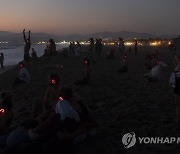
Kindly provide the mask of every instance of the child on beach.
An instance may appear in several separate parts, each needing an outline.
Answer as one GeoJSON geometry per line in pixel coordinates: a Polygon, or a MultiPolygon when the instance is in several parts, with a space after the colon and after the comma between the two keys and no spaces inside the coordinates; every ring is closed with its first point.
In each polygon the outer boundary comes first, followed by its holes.
{"type": "Polygon", "coordinates": [[[176,122],[179,123],[180,123],[180,55],[178,54],[179,55],[175,55],[174,60],[174,64],[175,66],[174,71],[175,72],[171,73],[170,80],[170,84],[174,90],[175,97],[176,111],[176,122]]]}
{"type": "Polygon", "coordinates": [[[23,62],[19,62],[20,71],[19,76],[20,77],[17,77],[14,81],[13,86],[18,85],[24,83],[29,83],[30,81],[30,74],[27,68],[26,67],[25,63],[23,62]]]}
{"type": "Polygon", "coordinates": [[[83,73],[83,78],[77,81],[75,81],[75,85],[84,85],[89,83],[90,79],[90,60],[88,58],[84,58],[83,62],[84,66],[83,73]]]}

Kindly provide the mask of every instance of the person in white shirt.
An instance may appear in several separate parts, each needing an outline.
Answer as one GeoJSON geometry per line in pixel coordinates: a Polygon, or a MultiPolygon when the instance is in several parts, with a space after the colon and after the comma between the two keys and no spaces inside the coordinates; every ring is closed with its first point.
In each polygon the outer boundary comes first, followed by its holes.
{"type": "Polygon", "coordinates": [[[154,65],[152,68],[150,73],[144,74],[145,78],[146,76],[150,82],[153,81],[161,81],[161,73],[162,75],[161,71],[161,67],[167,67],[168,65],[166,63],[158,61],[156,61],[155,60],[154,65]]]}
{"type": "Polygon", "coordinates": [[[26,67],[24,62],[19,62],[20,71],[19,76],[20,77],[17,77],[14,81],[13,86],[23,83],[29,83],[30,81],[30,74],[27,68],[26,67]]]}

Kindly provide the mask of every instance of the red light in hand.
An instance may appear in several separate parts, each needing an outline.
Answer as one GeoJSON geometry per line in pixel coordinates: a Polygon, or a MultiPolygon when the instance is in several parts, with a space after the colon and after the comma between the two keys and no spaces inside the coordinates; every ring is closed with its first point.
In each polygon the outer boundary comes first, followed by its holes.
{"type": "Polygon", "coordinates": [[[0,109],[0,113],[4,114],[3,113],[6,111],[4,109],[0,109]]]}
{"type": "Polygon", "coordinates": [[[64,100],[63,97],[59,97],[59,100],[62,101],[64,100]]]}
{"type": "Polygon", "coordinates": [[[56,80],[52,79],[51,82],[52,84],[56,84],[56,80]]]}

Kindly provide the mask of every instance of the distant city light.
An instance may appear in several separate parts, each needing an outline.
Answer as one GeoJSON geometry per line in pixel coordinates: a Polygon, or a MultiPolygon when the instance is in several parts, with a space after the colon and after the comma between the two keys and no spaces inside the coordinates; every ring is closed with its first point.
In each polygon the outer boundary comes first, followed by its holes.
{"type": "Polygon", "coordinates": [[[0,41],[0,44],[8,44],[10,42],[4,41],[0,41]]]}
{"type": "Polygon", "coordinates": [[[161,41],[157,41],[153,42],[150,42],[150,46],[160,46],[161,45],[161,41]]]}
{"type": "Polygon", "coordinates": [[[124,42],[125,46],[130,46],[134,45],[134,42],[125,42],[125,44],[124,42]]]}

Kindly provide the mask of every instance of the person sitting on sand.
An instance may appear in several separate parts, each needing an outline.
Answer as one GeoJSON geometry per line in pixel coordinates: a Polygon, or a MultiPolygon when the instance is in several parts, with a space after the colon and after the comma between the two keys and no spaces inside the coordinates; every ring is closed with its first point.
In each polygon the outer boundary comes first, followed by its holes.
{"type": "Polygon", "coordinates": [[[21,122],[19,126],[8,134],[0,138],[0,140],[5,142],[7,151],[12,151],[14,152],[20,149],[15,148],[15,150],[13,145],[19,144],[23,146],[24,143],[32,143],[34,140],[37,143],[43,141],[47,143],[53,142],[52,147],[49,143],[45,149],[51,151],[55,149],[56,153],[61,143],[69,141],[73,141],[73,143],[77,143],[89,136],[94,136],[98,127],[97,121],[81,99],[74,95],[72,89],[67,87],[63,87],[60,91],[59,100],[53,113],[44,121],[40,124],[37,120],[31,119],[27,119],[21,122]]]}
{"type": "Polygon", "coordinates": [[[161,67],[164,66],[162,67],[166,67],[169,65],[163,62],[158,61],[154,61],[154,64],[152,68],[150,73],[144,74],[145,78],[146,76],[150,82],[152,81],[156,82],[157,81],[161,81],[161,67]]]}
{"type": "Polygon", "coordinates": [[[111,51],[108,51],[106,59],[113,59],[114,57],[114,50],[112,49],[109,50],[111,51]]]}
{"type": "Polygon", "coordinates": [[[158,53],[159,55],[159,51],[158,50],[154,50],[152,53],[152,54],[146,56],[146,60],[149,62],[146,63],[147,69],[152,69],[154,62],[157,62],[155,61],[159,60],[158,53]]]}
{"type": "Polygon", "coordinates": [[[97,129],[97,122],[93,115],[91,114],[89,110],[86,106],[81,99],[74,95],[72,89],[67,87],[63,87],[60,91],[59,100],[56,105],[55,112],[55,113],[50,115],[47,120],[40,124],[37,128],[29,130],[29,135],[32,140],[37,139],[42,136],[47,135],[52,136],[52,134],[56,134],[59,140],[61,140],[73,138],[75,142],[77,142],[81,135],[81,140],[82,138],[82,133],[84,137],[89,134],[90,135],[93,131],[95,134],[95,129],[97,129]]]}
{"type": "Polygon", "coordinates": [[[37,59],[37,57],[38,59],[37,54],[34,48],[32,48],[32,52],[31,55],[32,59],[37,59]]]}
{"type": "Polygon", "coordinates": [[[90,60],[88,58],[84,58],[83,61],[84,66],[83,73],[83,78],[77,81],[75,81],[75,85],[84,85],[89,83],[90,79],[90,60]]]}
{"type": "Polygon", "coordinates": [[[13,118],[13,113],[12,109],[13,105],[12,100],[12,96],[10,92],[3,92],[1,93],[0,104],[0,132],[1,134],[7,132],[5,131],[9,131],[8,130],[11,125],[13,118]]]}
{"type": "Polygon", "coordinates": [[[32,106],[31,115],[32,118],[34,118],[38,116],[38,114],[45,113],[45,114],[51,112],[54,108],[58,99],[59,93],[59,86],[60,80],[58,74],[52,74],[49,76],[48,83],[49,84],[46,90],[44,100],[43,100],[40,98],[39,98],[36,100],[34,102],[32,106]],[[40,111],[44,110],[43,111],[43,112],[40,111]]]}
{"type": "Polygon", "coordinates": [[[174,64],[175,66],[174,71],[175,72],[171,73],[169,84],[170,82],[170,87],[171,85],[174,90],[175,99],[176,109],[176,122],[179,123],[180,123],[180,55],[178,54],[179,55],[175,55],[174,60],[174,64]]]}
{"type": "Polygon", "coordinates": [[[121,64],[121,68],[117,71],[121,73],[129,71],[128,70],[128,65],[127,67],[128,64],[127,53],[124,53],[122,57],[121,64]]]}
{"type": "Polygon", "coordinates": [[[18,85],[24,83],[29,83],[30,81],[30,74],[27,68],[26,67],[25,63],[23,62],[19,62],[20,71],[19,76],[20,77],[17,77],[14,81],[13,86],[18,85]]]}

